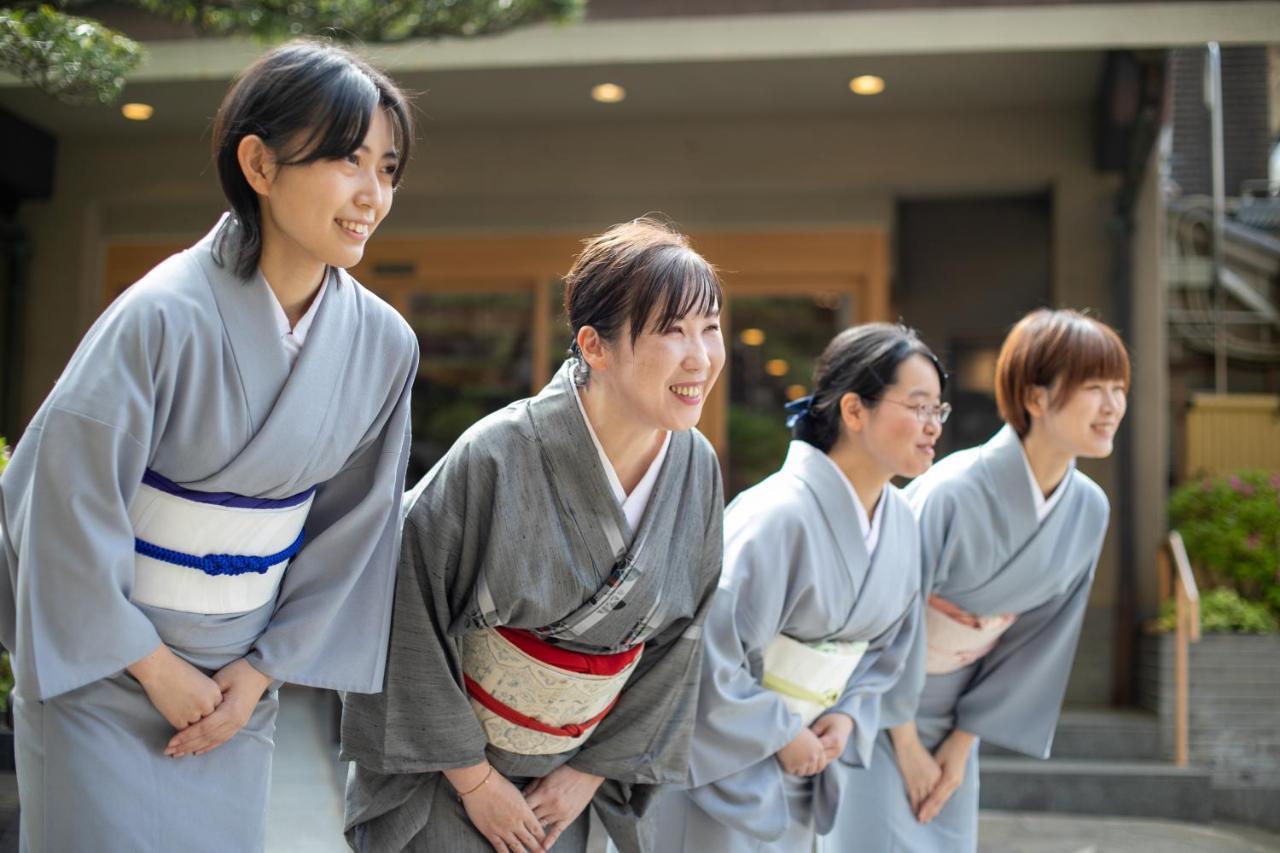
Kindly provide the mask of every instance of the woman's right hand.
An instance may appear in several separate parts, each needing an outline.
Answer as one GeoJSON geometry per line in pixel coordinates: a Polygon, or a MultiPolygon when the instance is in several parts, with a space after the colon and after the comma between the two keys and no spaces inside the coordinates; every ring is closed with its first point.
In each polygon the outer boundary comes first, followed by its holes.
{"type": "Polygon", "coordinates": [[[891,729],[896,762],[902,776],[912,813],[917,814],[921,803],[925,801],[937,784],[941,776],[941,769],[935,757],[921,744],[913,722],[891,729]]]}
{"type": "Polygon", "coordinates": [[[819,772],[826,766],[827,760],[822,742],[812,729],[804,727],[794,739],[776,753],[777,759],[786,773],[798,776],[811,776],[819,772]]]}
{"type": "Polygon", "coordinates": [[[484,763],[475,767],[444,771],[446,776],[459,794],[465,810],[473,825],[498,853],[542,853],[545,831],[521,792],[504,776],[484,763]],[[485,781],[474,782],[476,776],[485,781]]]}
{"type": "Polygon", "coordinates": [[[222,691],[214,680],[175,654],[166,646],[162,644],[150,654],[129,666],[127,670],[142,686],[152,704],[176,730],[183,730],[209,714],[221,704],[223,697],[222,691]]]}

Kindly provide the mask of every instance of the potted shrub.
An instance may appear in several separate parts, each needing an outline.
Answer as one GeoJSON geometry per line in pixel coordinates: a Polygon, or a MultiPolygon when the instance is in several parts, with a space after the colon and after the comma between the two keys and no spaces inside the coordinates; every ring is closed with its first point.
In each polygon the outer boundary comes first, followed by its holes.
{"type": "MultiPolygon", "coordinates": [[[[1280,814],[1272,806],[1280,796],[1280,472],[1243,471],[1222,477],[1206,477],[1183,484],[1172,493],[1169,504],[1170,528],[1181,532],[1200,590],[1202,640],[1189,648],[1189,742],[1191,763],[1212,771],[1216,817],[1240,820],[1280,829],[1280,814]]],[[[1144,639],[1139,684],[1140,703],[1159,714],[1169,747],[1172,738],[1174,644],[1172,606],[1169,602],[1144,639]]]]}

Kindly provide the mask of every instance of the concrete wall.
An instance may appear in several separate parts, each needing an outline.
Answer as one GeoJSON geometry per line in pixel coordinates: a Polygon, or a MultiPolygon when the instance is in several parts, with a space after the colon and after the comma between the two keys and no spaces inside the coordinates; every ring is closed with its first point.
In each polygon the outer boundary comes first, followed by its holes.
{"type": "MultiPolygon", "coordinates": [[[[896,198],[1048,192],[1053,204],[1052,298],[1057,305],[1095,308],[1112,318],[1117,297],[1108,287],[1111,247],[1107,230],[1116,182],[1091,170],[1090,111],[1086,105],[1048,106],[1014,111],[884,114],[859,121],[842,117],[702,119],[689,115],[642,123],[448,127],[423,123],[423,139],[384,232],[402,234],[486,233],[578,229],[584,232],[652,210],[663,211],[690,229],[805,228],[873,222],[892,229],[896,198]]],[[[60,141],[56,194],[50,202],[24,205],[19,216],[36,244],[28,320],[28,357],[22,397],[24,418],[32,414],[101,305],[101,259],[107,240],[193,238],[211,226],[222,207],[205,139],[194,135],[146,140],[67,138],[60,141]]],[[[1111,642],[1119,539],[1113,528],[1093,596],[1085,643],[1105,653],[1111,642]]],[[[1079,668],[1071,696],[1077,702],[1106,702],[1109,696],[1110,662],[1091,656],[1079,668]]],[[[1112,460],[1081,465],[1113,496],[1128,448],[1122,445],[1112,460]]]]}
{"type": "MultiPolygon", "coordinates": [[[[1188,672],[1189,689],[1188,740],[1190,765],[1212,772],[1215,819],[1242,821],[1280,831],[1280,746],[1280,706],[1276,701],[1280,676],[1280,635],[1205,635],[1199,643],[1190,646],[1188,672]]],[[[1141,706],[1159,715],[1164,753],[1172,755],[1174,731],[1174,637],[1169,634],[1143,636],[1139,656],[1138,700],[1141,706]]]]}

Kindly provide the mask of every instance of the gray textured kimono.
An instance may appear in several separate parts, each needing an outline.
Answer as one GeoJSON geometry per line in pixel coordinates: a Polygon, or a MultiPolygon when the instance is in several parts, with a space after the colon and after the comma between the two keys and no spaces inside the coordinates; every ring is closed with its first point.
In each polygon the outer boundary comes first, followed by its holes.
{"type": "Polygon", "coordinates": [[[276,680],[363,692],[380,688],[388,632],[403,478],[408,454],[409,390],[417,359],[416,341],[403,318],[344,273],[335,270],[297,363],[291,370],[275,325],[273,295],[260,275],[244,283],[215,262],[213,232],[197,245],[164,261],[117,300],[92,327],[22,438],[0,483],[0,639],[13,653],[17,681],[15,715],[24,843],[29,850],[246,851],[262,848],[277,691],[265,694],[247,727],[205,756],[169,759],[162,752],[173,731],[124,668],[164,643],[190,662],[211,672],[242,656],[276,680]],[[192,490],[278,499],[317,487],[305,527],[307,543],[287,567],[274,600],[250,612],[208,615],[144,606],[131,601],[136,547],[127,509],[147,469],[192,490]]]}
{"type": "Polygon", "coordinates": [[[691,789],[664,791],[657,813],[659,849],[666,851],[809,851],[815,832],[825,834],[831,827],[844,779],[869,764],[879,723],[881,695],[896,682],[915,633],[919,581],[918,532],[910,509],[893,487],[884,489],[880,536],[874,554],[868,557],[849,486],[838,469],[815,448],[794,440],[781,470],[738,496],[725,512],[725,570],[706,623],[703,670],[690,771],[691,789]],[[787,776],[774,755],[801,731],[802,719],[786,707],[780,695],[761,686],[764,650],[780,634],[808,643],[825,640],[866,641],[870,644],[833,711],[849,715],[855,723],[845,754],[815,778],[787,776]]]}
{"type": "MultiPolygon", "coordinates": [[[[1109,506],[1102,489],[1073,467],[1058,488],[1066,490],[1042,523],[1037,521],[1025,459],[1017,434],[1007,425],[984,445],[953,454],[909,485],[906,493],[921,526],[923,598],[934,593],[976,616],[1019,615],[988,655],[952,673],[926,676],[924,630],[914,646],[903,678],[885,698],[882,725],[887,729],[914,718],[924,745],[932,750],[955,728],[997,745],[1039,758],[1048,757],[1108,519],[1109,506]]],[[[912,815],[887,731],[882,732],[875,747],[881,755],[870,770],[848,786],[837,823],[837,849],[956,852],[977,849],[978,765],[976,746],[967,764],[965,781],[931,823],[922,827],[912,815]]]]}
{"type": "MultiPolygon", "coordinates": [[[[346,697],[343,722],[343,756],[354,761],[347,793],[348,835],[360,850],[487,851],[492,849],[470,824],[441,770],[475,765],[485,758],[519,786],[564,764],[606,778],[592,805],[623,852],[652,849],[638,830],[637,817],[645,812],[657,785],[684,780],[701,660],[699,633],[722,563],[722,495],[718,462],[708,442],[696,431],[674,433],[638,531],[629,530],[575,400],[569,362],[540,394],[487,417],[467,432],[413,491],[404,532],[385,689],[379,695],[346,697]],[[614,707],[578,751],[551,755],[517,755],[489,746],[462,685],[459,643],[464,632],[493,625],[532,629],[553,624],[590,606],[597,592],[605,593],[617,562],[609,531],[620,530],[631,543],[626,558],[642,571],[622,606],[609,611],[566,647],[601,654],[643,639],[646,649],[614,707]]],[[[585,846],[586,813],[556,846],[571,851],[585,846]]]]}

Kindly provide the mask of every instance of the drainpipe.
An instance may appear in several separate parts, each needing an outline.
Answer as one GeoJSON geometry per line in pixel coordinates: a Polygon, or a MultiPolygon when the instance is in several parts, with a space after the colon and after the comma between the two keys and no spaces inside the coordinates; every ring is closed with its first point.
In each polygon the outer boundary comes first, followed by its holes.
{"type": "Polygon", "coordinates": [[[1224,289],[1224,246],[1225,212],[1224,143],[1221,64],[1221,52],[1218,42],[1209,42],[1207,50],[1205,100],[1210,114],[1211,134],[1211,166],[1213,234],[1213,268],[1215,363],[1215,394],[1226,394],[1228,389],[1226,330],[1224,319],[1226,296],[1224,289]]]}

